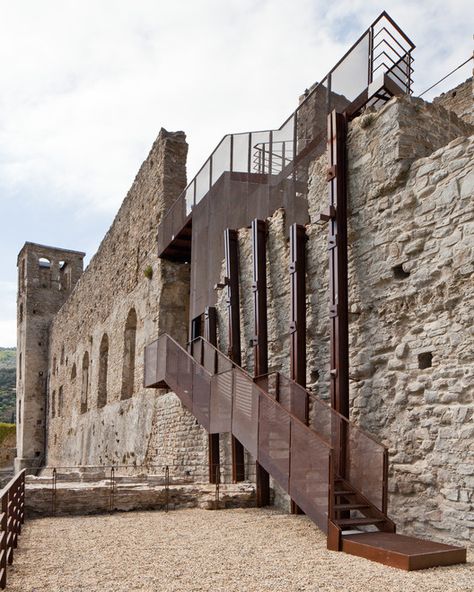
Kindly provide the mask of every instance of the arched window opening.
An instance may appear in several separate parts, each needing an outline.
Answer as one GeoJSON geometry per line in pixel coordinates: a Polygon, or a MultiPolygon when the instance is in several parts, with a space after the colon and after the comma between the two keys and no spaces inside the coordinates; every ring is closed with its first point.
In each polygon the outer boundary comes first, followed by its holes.
{"type": "Polygon", "coordinates": [[[52,391],[51,402],[51,406],[50,413],[52,418],[56,417],[55,416],[56,408],[56,391],[54,390],[52,391]]]}
{"type": "Polygon", "coordinates": [[[66,261],[59,261],[59,281],[58,285],[60,290],[66,291],[70,289],[71,285],[71,269],[66,261]]]}
{"type": "Polygon", "coordinates": [[[76,368],[76,364],[74,363],[71,370],[71,379],[73,382],[76,378],[77,372],[76,368]]]}
{"type": "Polygon", "coordinates": [[[121,398],[125,399],[129,398],[133,395],[134,389],[135,361],[136,345],[136,339],[137,317],[135,309],[133,307],[129,313],[126,322],[124,334],[124,350],[123,365],[121,398]]]}
{"type": "Polygon", "coordinates": [[[60,365],[62,365],[64,364],[65,348],[64,343],[61,348],[60,359],[60,365]]]}
{"type": "Polygon", "coordinates": [[[39,272],[39,278],[40,286],[44,288],[51,288],[51,261],[44,257],[38,258],[39,272]]]}
{"type": "Polygon", "coordinates": [[[48,259],[44,257],[40,257],[38,260],[39,267],[45,269],[50,269],[51,267],[51,261],[48,259]]]}
{"type": "Polygon", "coordinates": [[[19,306],[19,323],[22,323],[23,321],[23,303],[20,303],[19,306]]]}
{"type": "Polygon", "coordinates": [[[23,290],[24,290],[25,286],[26,272],[25,274],[26,267],[25,269],[25,261],[24,257],[21,261],[20,270],[20,289],[23,290]]]}
{"type": "Polygon", "coordinates": [[[82,372],[81,395],[81,413],[85,413],[87,410],[88,399],[89,381],[89,355],[87,351],[84,354],[82,364],[82,372]]]}
{"type": "Polygon", "coordinates": [[[55,375],[56,375],[57,371],[57,359],[55,355],[53,358],[52,370],[52,374],[55,375]]]}
{"type": "Polygon", "coordinates": [[[108,359],[108,351],[109,347],[108,338],[107,334],[104,334],[100,345],[99,360],[99,371],[98,394],[97,407],[101,408],[105,406],[107,402],[107,381],[108,359]]]}

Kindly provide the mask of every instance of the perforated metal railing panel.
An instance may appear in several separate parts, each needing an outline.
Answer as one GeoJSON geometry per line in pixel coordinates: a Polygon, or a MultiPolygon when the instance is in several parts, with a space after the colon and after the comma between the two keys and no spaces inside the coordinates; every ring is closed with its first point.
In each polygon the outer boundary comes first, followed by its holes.
{"type": "Polygon", "coordinates": [[[259,404],[259,424],[258,457],[260,463],[278,482],[287,492],[289,490],[290,460],[290,417],[280,405],[267,397],[260,395],[259,404]]]}
{"type": "Polygon", "coordinates": [[[258,390],[251,378],[247,376],[242,372],[234,370],[233,410],[232,421],[232,430],[234,435],[256,459],[258,452],[257,439],[258,441],[258,390]]]}
{"type": "Polygon", "coordinates": [[[315,523],[323,530],[327,530],[331,476],[341,474],[343,469],[347,480],[379,509],[383,509],[386,484],[384,469],[386,449],[322,401],[283,375],[275,373],[260,377],[256,381],[210,344],[201,338],[191,343],[190,354],[165,334],[145,354],[146,363],[157,369],[151,372],[145,371],[146,376],[162,376],[204,427],[211,433],[231,432],[315,523]],[[311,401],[311,410],[308,426],[303,423],[305,399],[309,396],[311,401]]]}
{"type": "Polygon", "coordinates": [[[329,509],[329,494],[331,454],[331,449],[323,442],[309,429],[292,418],[291,423],[291,465],[289,493],[291,497],[306,514],[325,532],[327,532],[327,521],[329,509]]]}

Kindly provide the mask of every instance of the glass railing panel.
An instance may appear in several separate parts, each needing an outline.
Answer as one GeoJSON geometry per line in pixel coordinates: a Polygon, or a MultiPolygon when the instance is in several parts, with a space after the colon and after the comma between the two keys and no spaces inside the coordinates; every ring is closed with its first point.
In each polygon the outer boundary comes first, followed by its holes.
{"type": "Polygon", "coordinates": [[[316,156],[320,153],[322,154],[326,148],[327,124],[327,115],[329,106],[328,97],[327,79],[323,79],[310,94],[307,98],[298,108],[296,114],[297,136],[297,144],[296,151],[298,155],[304,151],[318,149],[316,156]],[[315,142],[319,145],[314,146],[315,142]]]}
{"type": "Polygon", "coordinates": [[[195,203],[198,204],[202,198],[206,195],[210,188],[210,161],[208,160],[203,167],[196,177],[195,181],[196,185],[196,196],[195,203]]]}
{"type": "Polygon", "coordinates": [[[249,172],[249,143],[250,137],[248,133],[242,134],[233,134],[233,148],[232,171],[237,172],[249,172]]]}
{"type": "Polygon", "coordinates": [[[271,132],[267,131],[262,132],[252,132],[250,140],[251,142],[251,172],[259,174],[267,174],[269,173],[272,157],[272,153],[271,132]]]}
{"type": "Polygon", "coordinates": [[[369,34],[368,31],[365,35],[340,64],[331,72],[331,96],[330,94],[332,108],[342,111],[347,105],[356,99],[367,87],[369,83],[369,34]]]}
{"type": "Polygon", "coordinates": [[[294,142],[295,136],[295,115],[292,115],[286,123],[280,129],[273,132],[273,140],[272,144],[273,148],[272,169],[272,174],[277,174],[283,170],[287,165],[291,163],[295,156],[294,152],[296,147],[294,142]]]}
{"type": "Polygon", "coordinates": [[[211,181],[213,185],[225,171],[230,171],[231,157],[231,136],[227,135],[223,139],[212,155],[212,177],[211,181]]]}
{"type": "Polygon", "coordinates": [[[186,215],[189,215],[194,205],[195,182],[193,181],[187,188],[185,192],[185,198],[186,210],[186,215]]]}

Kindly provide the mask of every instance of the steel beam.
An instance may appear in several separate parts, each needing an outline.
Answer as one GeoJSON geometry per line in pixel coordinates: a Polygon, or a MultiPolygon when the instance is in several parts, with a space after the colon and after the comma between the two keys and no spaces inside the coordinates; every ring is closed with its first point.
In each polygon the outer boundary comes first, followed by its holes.
{"type": "MultiPolygon", "coordinates": [[[[209,483],[219,483],[219,478],[218,473],[220,465],[220,455],[219,434],[208,434],[208,448],[209,470],[209,483]]],[[[215,346],[217,346],[217,315],[215,307],[208,306],[205,310],[204,317],[204,335],[205,339],[215,346]]]]}
{"type": "MultiPolygon", "coordinates": [[[[305,254],[306,232],[305,227],[294,223],[290,228],[290,266],[291,288],[290,355],[290,365],[291,379],[306,388],[306,286],[305,277],[306,269],[305,254]]],[[[303,512],[295,502],[291,499],[291,514],[302,514],[303,512]]],[[[308,419],[309,403],[307,394],[305,397],[305,415],[304,420],[307,424],[308,419]]]]}
{"type": "MultiPolygon", "coordinates": [[[[253,270],[253,282],[252,287],[254,298],[254,336],[253,340],[254,352],[254,375],[257,376],[268,373],[268,338],[267,315],[267,293],[266,270],[266,241],[267,229],[265,221],[254,219],[252,223],[253,270]]],[[[256,461],[256,494],[258,507],[269,505],[270,499],[269,473],[256,461]]]]}
{"type": "MultiPolygon", "coordinates": [[[[348,263],[346,163],[346,132],[347,122],[344,115],[333,111],[328,117],[328,168],[327,180],[329,184],[329,209],[325,216],[329,223],[328,241],[329,259],[329,287],[330,345],[330,390],[332,407],[344,417],[349,418],[349,359],[348,336],[348,263]]],[[[344,477],[346,465],[346,441],[345,424],[341,423],[339,450],[336,468],[339,475],[344,477]]]]}
{"type": "MultiPolygon", "coordinates": [[[[238,243],[238,234],[236,230],[226,229],[224,233],[225,258],[226,266],[226,298],[228,317],[228,357],[239,366],[241,366],[241,345],[240,322],[239,274],[238,243]]],[[[231,437],[232,457],[232,479],[234,483],[245,480],[245,467],[244,448],[240,441],[232,435],[231,437]]]]}
{"type": "Polygon", "coordinates": [[[291,258],[290,265],[291,289],[291,310],[290,333],[291,338],[290,349],[291,379],[306,388],[306,289],[305,274],[306,270],[305,257],[306,229],[303,225],[293,224],[290,228],[290,254],[291,258]]]}

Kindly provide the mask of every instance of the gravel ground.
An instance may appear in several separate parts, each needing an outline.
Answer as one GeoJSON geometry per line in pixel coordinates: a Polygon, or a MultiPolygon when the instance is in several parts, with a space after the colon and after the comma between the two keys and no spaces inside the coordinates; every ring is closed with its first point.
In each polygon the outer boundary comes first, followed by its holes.
{"type": "Polygon", "coordinates": [[[474,555],[470,555],[468,564],[414,572],[405,572],[344,554],[326,551],[324,535],[305,516],[292,516],[273,510],[243,509],[220,511],[193,510],[168,512],[139,512],[83,517],[44,518],[30,521],[25,525],[13,566],[8,570],[8,588],[9,592],[150,591],[279,592],[313,591],[362,592],[400,591],[405,592],[474,592],[474,555]]]}

